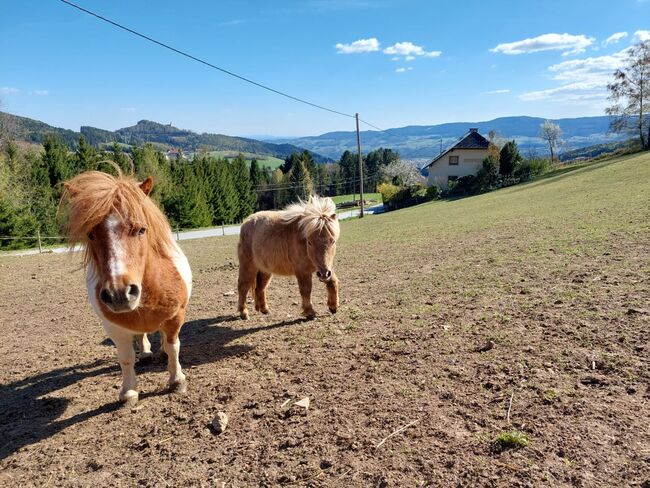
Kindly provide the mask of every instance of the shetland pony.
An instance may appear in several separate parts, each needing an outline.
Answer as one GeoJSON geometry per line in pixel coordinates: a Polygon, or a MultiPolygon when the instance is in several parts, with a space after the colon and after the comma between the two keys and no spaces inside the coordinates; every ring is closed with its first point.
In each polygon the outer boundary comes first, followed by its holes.
{"type": "Polygon", "coordinates": [[[162,347],[168,357],[169,383],[173,390],[182,391],[186,390],[186,381],[179,362],[179,331],[185,320],[185,313],[191,292],[191,271],[186,257],[174,241],[168,221],[149,195],[153,185],[151,176],[140,183],[119,173],[117,177],[99,171],[87,171],[66,182],[63,200],[67,205],[66,235],[72,245],[81,244],[83,248],[87,290],[90,303],[102,321],[104,329],[116,346],[123,382],[119,400],[133,405],[139,399],[136,387],[134,337],[139,340],[141,351],[146,355],[151,355],[151,348],[145,334],[160,331],[162,347]]]}
{"type": "Polygon", "coordinates": [[[302,300],[303,314],[308,318],[314,318],[316,314],[311,303],[312,275],[315,271],[318,279],[326,285],[328,296],[328,306],[331,313],[336,313],[338,306],[338,280],[332,269],[340,229],[332,199],[315,196],[311,196],[307,202],[300,201],[281,211],[260,211],[248,217],[241,226],[238,248],[239,268],[238,290],[239,296],[238,309],[241,319],[248,319],[248,314],[246,302],[248,291],[253,290],[256,310],[264,314],[269,312],[266,300],[266,289],[273,274],[289,276],[296,275],[302,300]]]}

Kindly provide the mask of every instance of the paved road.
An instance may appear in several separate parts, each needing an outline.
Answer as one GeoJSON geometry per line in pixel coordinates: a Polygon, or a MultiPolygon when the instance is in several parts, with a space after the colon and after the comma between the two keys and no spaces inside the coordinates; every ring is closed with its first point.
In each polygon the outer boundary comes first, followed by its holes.
{"type": "MultiPolygon", "coordinates": [[[[183,231],[178,233],[174,232],[174,239],[180,241],[211,237],[234,235],[238,235],[240,231],[240,225],[229,225],[196,230],[183,231]]],[[[30,255],[39,253],[38,249],[30,249],[28,250],[12,251],[0,252],[0,257],[5,256],[19,256],[30,255]]],[[[338,219],[343,220],[353,218],[359,216],[359,210],[351,210],[347,211],[342,211],[337,213],[338,219]]],[[[371,215],[383,212],[383,204],[365,208],[365,215],[371,215]]],[[[68,251],[68,247],[58,247],[45,249],[43,253],[63,253],[68,251]]]]}

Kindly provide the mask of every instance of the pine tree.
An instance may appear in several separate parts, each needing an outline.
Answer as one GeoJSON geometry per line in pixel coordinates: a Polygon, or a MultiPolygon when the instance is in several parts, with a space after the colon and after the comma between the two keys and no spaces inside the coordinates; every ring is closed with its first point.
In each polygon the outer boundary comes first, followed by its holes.
{"type": "Polygon", "coordinates": [[[499,173],[503,176],[510,176],[514,171],[518,163],[522,161],[522,157],[519,153],[515,140],[507,142],[500,151],[499,160],[499,173]]]}
{"type": "Polygon", "coordinates": [[[264,172],[260,168],[257,159],[253,158],[251,162],[250,169],[250,180],[253,188],[259,188],[264,182],[264,172]]]}
{"type": "Polygon", "coordinates": [[[307,200],[313,192],[313,184],[309,172],[301,158],[293,163],[294,164],[289,176],[288,200],[291,202],[297,201],[298,199],[307,200]]]}
{"type": "Polygon", "coordinates": [[[76,153],[76,172],[80,172],[97,169],[99,160],[96,150],[90,145],[86,141],[83,135],[80,137],[78,147],[76,153]]]}
{"type": "Polygon", "coordinates": [[[236,220],[241,221],[248,216],[255,210],[257,203],[257,196],[253,189],[249,170],[243,155],[239,154],[230,164],[233,182],[238,198],[238,211],[236,216],[236,220]]]}

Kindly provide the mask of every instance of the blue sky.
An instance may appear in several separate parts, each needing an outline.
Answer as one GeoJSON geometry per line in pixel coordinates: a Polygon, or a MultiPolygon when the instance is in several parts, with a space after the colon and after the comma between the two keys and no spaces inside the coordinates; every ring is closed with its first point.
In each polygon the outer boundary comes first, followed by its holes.
{"type": "MultiPolygon", "coordinates": [[[[211,1],[77,0],[80,5],[227,69],[296,96],[348,113],[360,112],[362,118],[383,128],[460,121],[476,121],[511,115],[527,115],[554,118],[602,114],[606,103],[605,85],[612,71],[623,63],[626,48],[639,39],[650,38],[650,0],[450,1],[443,2],[399,0],[211,1]]],[[[3,0],[0,21],[0,100],[4,110],[75,130],[84,124],[114,130],[147,118],[193,130],[238,135],[312,135],[335,130],[354,130],[354,121],[295,103],[202,66],[99,21],[56,0],[3,0]]]]}

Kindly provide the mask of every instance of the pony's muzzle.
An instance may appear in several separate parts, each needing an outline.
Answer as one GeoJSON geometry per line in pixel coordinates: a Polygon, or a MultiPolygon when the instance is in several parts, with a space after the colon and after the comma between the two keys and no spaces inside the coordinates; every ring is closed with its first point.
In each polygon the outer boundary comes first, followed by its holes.
{"type": "Polygon", "coordinates": [[[141,294],[140,287],[136,284],[128,284],[124,288],[118,289],[110,287],[104,287],[100,293],[100,299],[109,309],[115,313],[132,311],[138,306],[141,294]]]}
{"type": "Polygon", "coordinates": [[[332,271],[328,269],[329,270],[323,271],[325,272],[317,271],[316,274],[320,281],[326,282],[330,280],[332,275],[332,271]]]}

